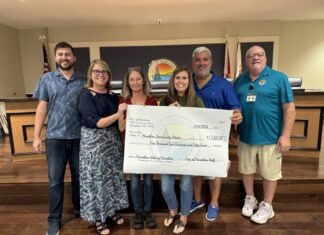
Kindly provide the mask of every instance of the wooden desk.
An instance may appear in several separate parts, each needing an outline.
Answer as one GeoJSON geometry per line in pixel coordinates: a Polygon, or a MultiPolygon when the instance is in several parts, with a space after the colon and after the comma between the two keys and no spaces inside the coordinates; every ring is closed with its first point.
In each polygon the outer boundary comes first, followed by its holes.
{"type": "MultiPolygon", "coordinates": [[[[5,103],[6,114],[8,123],[9,134],[11,151],[11,156],[34,156],[33,147],[32,148],[34,125],[34,121],[36,109],[38,102],[36,99],[30,98],[14,98],[10,99],[0,99],[0,101],[5,103]]],[[[45,136],[46,128],[43,128],[41,136],[45,141],[45,136]]]]}
{"type": "MultiPolygon", "coordinates": [[[[295,103],[297,112],[296,121],[294,125],[291,138],[292,144],[292,150],[285,155],[302,156],[311,156],[318,157],[321,148],[324,102],[324,91],[309,91],[294,91],[295,103]]],[[[32,145],[35,113],[38,101],[32,98],[19,98],[15,99],[0,99],[0,101],[5,102],[6,110],[7,115],[12,156],[24,156],[33,155],[33,150],[32,145]]],[[[236,146],[231,146],[230,151],[235,154],[236,152],[236,146]]],[[[45,138],[45,132],[46,128],[43,127],[42,138],[45,138]]],[[[159,98],[163,94],[155,94],[154,97],[159,98]]]]}
{"type": "Polygon", "coordinates": [[[318,157],[321,149],[322,135],[323,118],[324,102],[324,91],[312,90],[308,90],[304,91],[294,91],[295,104],[296,108],[296,118],[291,137],[292,146],[291,150],[285,155],[304,156],[313,156],[318,157]]]}

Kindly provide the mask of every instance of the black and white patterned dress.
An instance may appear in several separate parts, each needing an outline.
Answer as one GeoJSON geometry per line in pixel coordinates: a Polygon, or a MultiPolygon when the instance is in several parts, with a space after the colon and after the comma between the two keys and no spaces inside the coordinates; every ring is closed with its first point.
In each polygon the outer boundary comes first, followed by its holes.
{"type": "Polygon", "coordinates": [[[108,116],[116,112],[118,107],[118,96],[109,94],[98,94],[94,97],[89,91],[85,90],[81,94],[80,98],[79,109],[82,115],[82,121],[80,149],[80,209],[81,217],[85,220],[93,223],[97,220],[105,221],[106,218],[115,214],[115,211],[128,207],[128,198],[126,182],[122,171],[123,163],[123,148],[118,129],[115,123],[106,128],[99,128],[93,127],[93,123],[97,123],[101,115],[108,116]],[[93,114],[99,111],[99,117],[93,114]],[[97,108],[102,104],[104,107],[97,108]]]}

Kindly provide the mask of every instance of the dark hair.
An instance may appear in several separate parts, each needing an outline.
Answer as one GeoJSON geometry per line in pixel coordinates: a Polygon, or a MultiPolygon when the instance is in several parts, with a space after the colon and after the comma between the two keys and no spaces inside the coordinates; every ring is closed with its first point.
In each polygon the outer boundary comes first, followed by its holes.
{"type": "Polygon", "coordinates": [[[192,74],[189,68],[190,67],[184,66],[179,66],[181,67],[177,67],[173,72],[169,81],[168,92],[167,98],[167,102],[170,104],[176,101],[178,101],[178,97],[177,92],[174,86],[174,81],[177,74],[184,71],[188,73],[188,77],[189,81],[188,87],[185,93],[184,97],[186,101],[186,105],[187,107],[191,107],[194,105],[195,101],[196,95],[193,82],[192,74]]]}
{"type": "Polygon", "coordinates": [[[74,48],[68,43],[63,41],[58,43],[57,43],[54,49],[54,54],[56,54],[56,51],[61,48],[69,48],[72,52],[73,55],[75,55],[75,51],[74,48]]]}

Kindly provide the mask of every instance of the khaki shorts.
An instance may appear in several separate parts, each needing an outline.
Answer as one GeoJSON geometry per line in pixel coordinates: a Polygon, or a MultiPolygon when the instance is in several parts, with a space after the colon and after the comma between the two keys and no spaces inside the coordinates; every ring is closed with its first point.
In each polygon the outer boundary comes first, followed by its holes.
{"type": "Polygon", "coordinates": [[[239,168],[239,172],[242,174],[252,174],[256,173],[257,169],[257,159],[259,163],[260,173],[263,178],[271,181],[275,181],[282,178],[281,165],[282,167],[282,155],[277,149],[276,145],[249,145],[239,141],[238,146],[239,168]]]}

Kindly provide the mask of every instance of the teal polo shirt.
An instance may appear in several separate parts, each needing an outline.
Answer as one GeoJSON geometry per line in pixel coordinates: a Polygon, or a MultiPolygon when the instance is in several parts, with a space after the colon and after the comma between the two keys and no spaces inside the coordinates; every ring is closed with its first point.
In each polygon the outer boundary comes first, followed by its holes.
{"type": "Polygon", "coordinates": [[[256,80],[252,82],[250,78],[248,71],[236,79],[234,86],[235,88],[241,103],[243,118],[243,122],[239,125],[238,129],[240,136],[240,141],[252,145],[261,145],[276,144],[282,132],[283,122],[283,114],[282,105],[294,101],[293,94],[287,76],[266,66],[262,72],[256,80]],[[255,95],[255,101],[251,101],[251,96],[255,95]]]}

